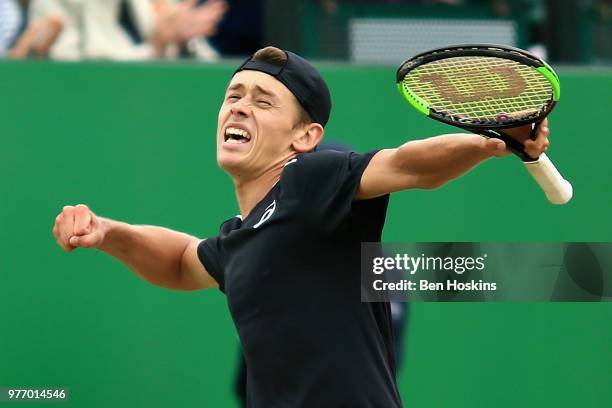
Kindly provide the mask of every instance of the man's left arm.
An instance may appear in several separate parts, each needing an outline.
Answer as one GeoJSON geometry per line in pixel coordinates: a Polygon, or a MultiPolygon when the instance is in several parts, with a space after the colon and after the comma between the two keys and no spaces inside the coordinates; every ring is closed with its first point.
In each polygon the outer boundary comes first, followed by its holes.
{"type": "MultiPolygon", "coordinates": [[[[433,189],[461,176],[483,161],[494,156],[500,157],[509,154],[503,141],[499,139],[489,139],[473,134],[448,134],[421,140],[411,141],[395,149],[380,150],[371,160],[364,172],[355,199],[364,200],[407,189],[433,189]]],[[[537,157],[547,149],[549,144],[548,137],[549,131],[546,119],[538,129],[535,140],[530,140],[529,135],[531,131],[531,125],[505,131],[509,135],[523,143],[528,154],[533,157],[537,157]]]]}

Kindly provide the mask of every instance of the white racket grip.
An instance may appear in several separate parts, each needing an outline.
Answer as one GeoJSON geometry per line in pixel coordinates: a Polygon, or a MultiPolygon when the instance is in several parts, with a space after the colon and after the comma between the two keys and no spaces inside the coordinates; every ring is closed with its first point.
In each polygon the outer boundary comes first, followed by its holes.
{"type": "Polygon", "coordinates": [[[526,168],[544,191],[549,201],[553,204],[558,205],[565,204],[573,197],[573,187],[568,181],[564,179],[554,165],[543,152],[536,161],[524,162],[526,168]]]}

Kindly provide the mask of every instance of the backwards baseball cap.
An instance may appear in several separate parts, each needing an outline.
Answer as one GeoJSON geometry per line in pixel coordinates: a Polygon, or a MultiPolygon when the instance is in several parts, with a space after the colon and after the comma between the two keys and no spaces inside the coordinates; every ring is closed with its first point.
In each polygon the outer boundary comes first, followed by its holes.
{"type": "Polygon", "coordinates": [[[301,105],[310,116],[314,123],[318,123],[325,126],[328,121],[331,110],[331,97],[327,85],[317,69],[311,64],[303,58],[291,52],[282,50],[287,54],[287,60],[284,64],[280,65],[273,64],[265,61],[254,60],[252,55],[240,65],[233,75],[240,71],[247,70],[253,70],[263,72],[274,77],[286,86],[295,96],[301,105]]]}

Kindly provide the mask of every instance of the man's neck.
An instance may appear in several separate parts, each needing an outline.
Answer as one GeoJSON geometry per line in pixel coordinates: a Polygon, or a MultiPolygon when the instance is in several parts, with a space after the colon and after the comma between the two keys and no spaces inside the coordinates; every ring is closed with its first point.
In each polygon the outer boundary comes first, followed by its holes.
{"type": "Polygon", "coordinates": [[[282,166],[271,169],[255,179],[245,180],[238,180],[234,179],[235,190],[241,215],[243,219],[247,217],[253,209],[268,193],[280,179],[283,168],[282,166]]]}

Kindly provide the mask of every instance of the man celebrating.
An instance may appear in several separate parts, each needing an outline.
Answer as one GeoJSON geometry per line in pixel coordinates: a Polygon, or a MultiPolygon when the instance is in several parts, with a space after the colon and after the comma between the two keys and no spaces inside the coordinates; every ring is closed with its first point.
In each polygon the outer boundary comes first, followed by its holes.
{"type": "MultiPolygon", "coordinates": [[[[233,179],[241,214],[222,223],[218,236],[204,240],[159,227],[130,225],[96,216],[86,205],[66,206],[57,217],[53,231],[58,244],[67,252],[79,247],[97,248],[119,259],[144,279],[156,285],[183,291],[217,287],[224,292],[243,347],[247,368],[247,395],[249,407],[401,407],[395,377],[389,304],[360,302],[360,242],[380,241],[389,194],[403,189],[431,189],[459,176],[489,157],[506,155],[504,142],[475,135],[446,135],[407,143],[396,149],[381,150],[364,154],[314,150],[321,140],[332,108],[329,91],[318,71],[302,57],[270,46],[255,53],[236,70],[229,84],[218,117],[217,140],[217,162],[233,179]]],[[[548,128],[544,122],[535,141],[528,140],[528,131],[516,133],[530,155],[537,158],[548,146],[548,128]]]]}

